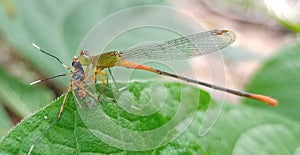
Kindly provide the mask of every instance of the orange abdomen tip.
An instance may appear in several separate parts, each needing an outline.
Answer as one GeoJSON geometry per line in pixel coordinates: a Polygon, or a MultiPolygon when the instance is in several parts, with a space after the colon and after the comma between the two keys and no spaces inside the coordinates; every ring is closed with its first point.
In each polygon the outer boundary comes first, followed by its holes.
{"type": "Polygon", "coordinates": [[[253,99],[257,100],[269,105],[273,106],[277,106],[278,104],[277,100],[267,96],[256,94],[250,94],[249,97],[253,99]]]}

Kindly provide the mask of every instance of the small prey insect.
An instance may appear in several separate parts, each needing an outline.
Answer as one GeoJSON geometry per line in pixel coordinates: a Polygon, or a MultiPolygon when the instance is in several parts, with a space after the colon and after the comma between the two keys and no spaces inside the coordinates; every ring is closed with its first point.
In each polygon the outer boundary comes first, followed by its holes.
{"type": "Polygon", "coordinates": [[[29,84],[32,85],[36,84],[40,82],[63,76],[66,76],[70,74],[72,75],[70,80],[70,84],[67,91],[65,95],[56,120],[53,122],[51,124],[38,138],[31,147],[28,153],[30,155],[36,143],[39,142],[49,129],[53,127],[59,120],[61,118],[64,107],[67,97],[70,92],[72,92],[74,98],[77,104],[80,108],[82,108],[81,104],[76,96],[80,97],[81,98],[85,98],[87,94],[94,98],[95,100],[99,100],[96,96],[86,89],[84,85],[88,83],[93,79],[91,78],[86,78],[87,75],[84,70],[80,62],[79,63],[79,58],[75,56],[73,58],[72,64],[72,68],[68,67],[64,64],[63,64],[61,60],[55,56],[45,51],[35,44],[31,44],[40,51],[58,60],[66,69],[70,71],[70,73],[62,74],[61,74],[44,79],[35,81],[29,84]],[[77,88],[77,95],[75,93],[72,89],[77,88]]]}

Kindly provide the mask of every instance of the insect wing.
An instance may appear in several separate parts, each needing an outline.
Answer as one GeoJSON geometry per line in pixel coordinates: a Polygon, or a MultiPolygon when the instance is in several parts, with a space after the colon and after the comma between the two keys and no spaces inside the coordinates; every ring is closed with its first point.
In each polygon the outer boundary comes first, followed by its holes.
{"type": "Polygon", "coordinates": [[[215,52],[230,45],[235,41],[235,37],[234,33],[228,30],[212,30],[188,36],[183,37],[176,39],[153,44],[148,44],[136,47],[131,48],[120,52],[124,59],[140,58],[155,60],[173,60],[186,59],[201,55],[210,53],[215,52]]]}
{"type": "Polygon", "coordinates": [[[77,103],[78,107],[82,109],[83,108],[91,108],[97,104],[98,102],[98,97],[99,95],[97,93],[98,91],[95,84],[91,83],[89,83],[82,85],[78,85],[77,88],[74,89],[73,93],[75,102],[77,103]]]}

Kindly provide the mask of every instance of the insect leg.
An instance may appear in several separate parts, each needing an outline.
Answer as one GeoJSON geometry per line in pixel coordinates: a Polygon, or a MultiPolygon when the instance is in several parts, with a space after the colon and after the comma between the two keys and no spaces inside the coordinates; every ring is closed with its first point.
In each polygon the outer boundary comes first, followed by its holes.
{"type": "Polygon", "coordinates": [[[51,125],[47,127],[44,131],[35,141],[31,146],[28,152],[28,155],[30,155],[35,146],[45,135],[52,127],[54,127],[59,120],[62,114],[66,100],[67,97],[70,91],[74,91],[72,89],[72,80],[71,83],[68,89],[68,90],[65,95],[61,106],[60,109],[59,113],[55,121],[50,124],[51,125]]]}
{"type": "Polygon", "coordinates": [[[81,85],[80,84],[76,84],[76,86],[80,88],[80,89],[84,91],[97,100],[97,97],[95,96],[81,85]]]}
{"type": "Polygon", "coordinates": [[[65,96],[64,97],[62,105],[61,105],[59,113],[57,117],[57,120],[59,120],[62,114],[64,107],[64,106],[66,102],[67,97],[70,91],[74,91],[71,89],[73,89],[72,84],[72,79],[71,82],[69,83],[71,83],[65,96]]]}
{"type": "Polygon", "coordinates": [[[103,85],[101,89],[99,97],[103,94],[104,91],[106,86],[107,86],[108,79],[108,75],[106,73],[106,71],[105,73],[102,69],[101,72],[98,74],[100,78],[103,85]],[[106,78],[106,81],[102,76],[103,74],[106,78]]]}
{"type": "Polygon", "coordinates": [[[76,96],[74,91],[72,91],[73,97],[74,97],[76,102],[80,109],[82,109],[82,107],[77,97],[76,96]]]}

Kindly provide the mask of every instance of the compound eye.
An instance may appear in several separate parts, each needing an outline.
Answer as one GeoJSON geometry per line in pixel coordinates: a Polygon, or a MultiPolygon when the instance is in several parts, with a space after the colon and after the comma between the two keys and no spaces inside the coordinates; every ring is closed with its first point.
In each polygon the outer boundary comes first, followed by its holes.
{"type": "Polygon", "coordinates": [[[89,57],[89,51],[87,50],[81,50],[80,55],[80,56],[89,57]]]}

